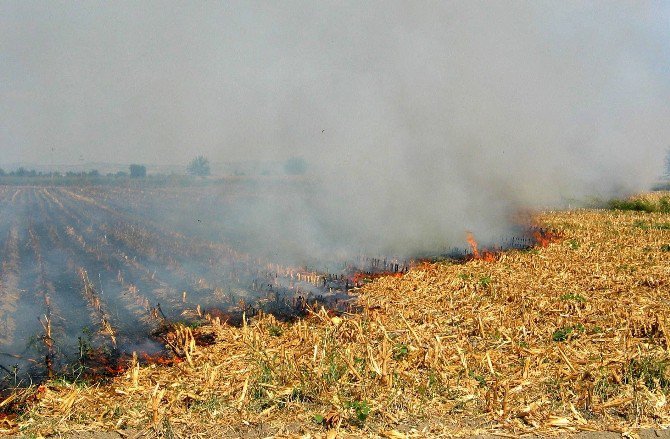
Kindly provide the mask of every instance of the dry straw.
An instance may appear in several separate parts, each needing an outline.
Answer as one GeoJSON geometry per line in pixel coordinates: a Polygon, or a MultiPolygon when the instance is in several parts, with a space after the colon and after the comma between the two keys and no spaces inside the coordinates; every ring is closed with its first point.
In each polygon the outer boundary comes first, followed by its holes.
{"type": "Polygon", "coordinates": [[[670,214],[588,210],[544,213],[535,220],[541,225],[559,232],[564,238],[543,248],[502,253],[494,262],[473,260],[463,264],[445,263],[419,265],[401,278],[381,278],[359,290],[360,314],[334,316],[323,310],[293,324],[280,323],[271,316],[261,316],[236,329],[216,322],[192,332],[181,327],[170,343],[186,360],[171,367],[129,365],[128,372],[108,384],[86,386],[53,382],[0,403],[6,406],[28,399],[19,418],[0,418],[0,433],[20,428],[25,433],[43,435],[76,431],[135,430],[154,435],[193,437],[235,436],[322,437],[348,434],[389,437],[463,436],[484,432],[512,435],[604,430],[625,432],[646,426],[665,426],[670,420],[667,398],[670,387],[668,348],[670,321],[670,214]],[[193,345],[201,331],[214,333],[218,342],[207,347],[193,345]]]}

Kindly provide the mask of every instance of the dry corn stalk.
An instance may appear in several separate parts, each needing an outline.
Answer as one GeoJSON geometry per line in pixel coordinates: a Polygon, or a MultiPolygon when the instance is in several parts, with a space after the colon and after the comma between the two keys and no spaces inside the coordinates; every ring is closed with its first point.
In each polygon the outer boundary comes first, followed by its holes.
{"type": "Polygon", "coordinates": [[[157,383],[150,397],[149,401],[149,405],[151,412],[151,417],[154,427],[158,426],[160,419],[160,415],[159,411],[161,402],[165,396],[166,388],[160,389],[160,385],[161,384],[157,383]]]}
{"type": "Polygon", "coordinates": [[[191,328],[185,326],[180,324],[175,325],[166,338],[167,343],[174,353],[180,357],[185,358],[190,366],[194,365],[192,357],[196,350],[196,342],[191,328]]]}

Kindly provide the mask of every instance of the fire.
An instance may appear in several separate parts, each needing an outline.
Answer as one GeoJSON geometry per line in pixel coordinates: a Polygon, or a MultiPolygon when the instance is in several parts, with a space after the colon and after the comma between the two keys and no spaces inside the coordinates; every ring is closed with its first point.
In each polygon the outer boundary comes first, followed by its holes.
{"type": "Polygon", "coordinates": [[[178,357],[170,357],[160,354],[152,355],[142,352],[139,357],[147,364],[154,364],[158,365],[169,366],[181,363],[183,360],[178,357]]]}
{"type": "MultiPolygon", "coordinates": [[[[96,380],[123,375],[129,369],[129,365],[133,363],[133,357],[127,354],[123,354],[115,356],[107,353],[100,349],[89,351],[85,361],[86,365],[85,377],[96,380]]],[[[140,352],[138,356],[141,364],[153,364],[161,366],[172,366],[182,362],[183,360],[166,352],[160,352],[155,354],[151,354],[144,352],[140,352]]]]}
{"type": "Polygon", "coordinates": [[[478,249],[478,244],[475,239],[472,233],[471,232],[467,232],[467,241],[471,248],[473,254],[473,258],[476,259],[480,259],[480,255],[478,249]]]}
{"type": "Polygon", "coordinates": [[[497,258],[496,253],[492,251],[484,250],[480,252],[478,248],[478,244],[475,239],[473,234],[471,232],[467,232],[467,241],[471,248],[472,252],[472,259],[482,260],[486,262],[495,262],[497,258]]]}
{"type": "Polygon", "coordinates": [[[482,259],[487,262],[495,262],[496,260],[496,254],[493,252],[485,251],[482,256],[482,259]]]}
{"type": "Polygon", "coordinates": [[[105,367],[105,371],[108,375],[115,376],[123,374],[127,369],[124,365],[118,364],[114,365],[109,365],[105,367]]]}
{"type": "Polygon", "coordinates": [[[558,233],[548,230],[541,229],[535,230],[532,234],[538,245],[542,247],[547,247],[551,243],[555,242],[561,239],[561,237],[558,233]]]}
{"type": "Polygon", "coordinates": [[[434,272],[435,270],[435,265],[433,261],[431,260],[418,260],[414,266],[414,267],[418,267],[420,270],[430,272],[434,272]]]}

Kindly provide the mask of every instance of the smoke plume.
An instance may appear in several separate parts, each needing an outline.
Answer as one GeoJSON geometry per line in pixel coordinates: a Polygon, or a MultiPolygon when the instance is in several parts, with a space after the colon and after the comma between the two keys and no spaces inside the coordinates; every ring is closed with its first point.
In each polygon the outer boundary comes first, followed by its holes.
{"type": "MultiPolygon", "coordinates": [[[[0,36],[3,61],[0,66],[0,140],[5,162],[22,161],[65,163],[82,160],[185,164],[198,153],[213,161],[305,159],[309,165],[306,186],[280,200],[251,201],[236,211],[246,233],[269,253],[289,253],[299,260],[360,252],[411,254],[435,252],[463,242],[465,230],[490,243],[509,230],[511,217],[520,209],[547,208],[594,196],[605,197],[647,189],[661,173],[670,134],[670,54],[669,7],[661,2],[568,3],[564,2],[227,2],[223,3],[157,2],[48,3],[19,1],[0,5],[0,36]]],[[[232,222],[229,210],[220,217],[232,222]]]]}

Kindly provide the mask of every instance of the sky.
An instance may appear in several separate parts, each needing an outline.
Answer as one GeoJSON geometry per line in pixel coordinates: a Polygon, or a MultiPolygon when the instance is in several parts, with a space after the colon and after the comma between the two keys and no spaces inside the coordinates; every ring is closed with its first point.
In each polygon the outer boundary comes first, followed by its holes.
{"type": "MultiPolygon", "coordinates": [[[[181,164],[202,153],[213,161],[272,160],[301,155],[312,162],[330,160],[346,167],[373,164],[387,157],[395,165],[414,153],[439,156],[439,161],[457,161],[489,151],[501,162],[535,155],[553,135],[576,153],[591,147],[597,154],[622,154],[639,146],[622,139],[616,147],[591,144],[603,131],[619,129],[617,119],[636,114],[653,130],[658,118],[666,116],[670,71],[670,18],[668,2],[436,2],[369,1],[197,2],[159,1],[72,2],[20,0],[0,3],[0,163],[29,162],[40,164],[91,162],[181,164]]],[[[401,168],[424,167],[424,159],[401,168]]]]}

